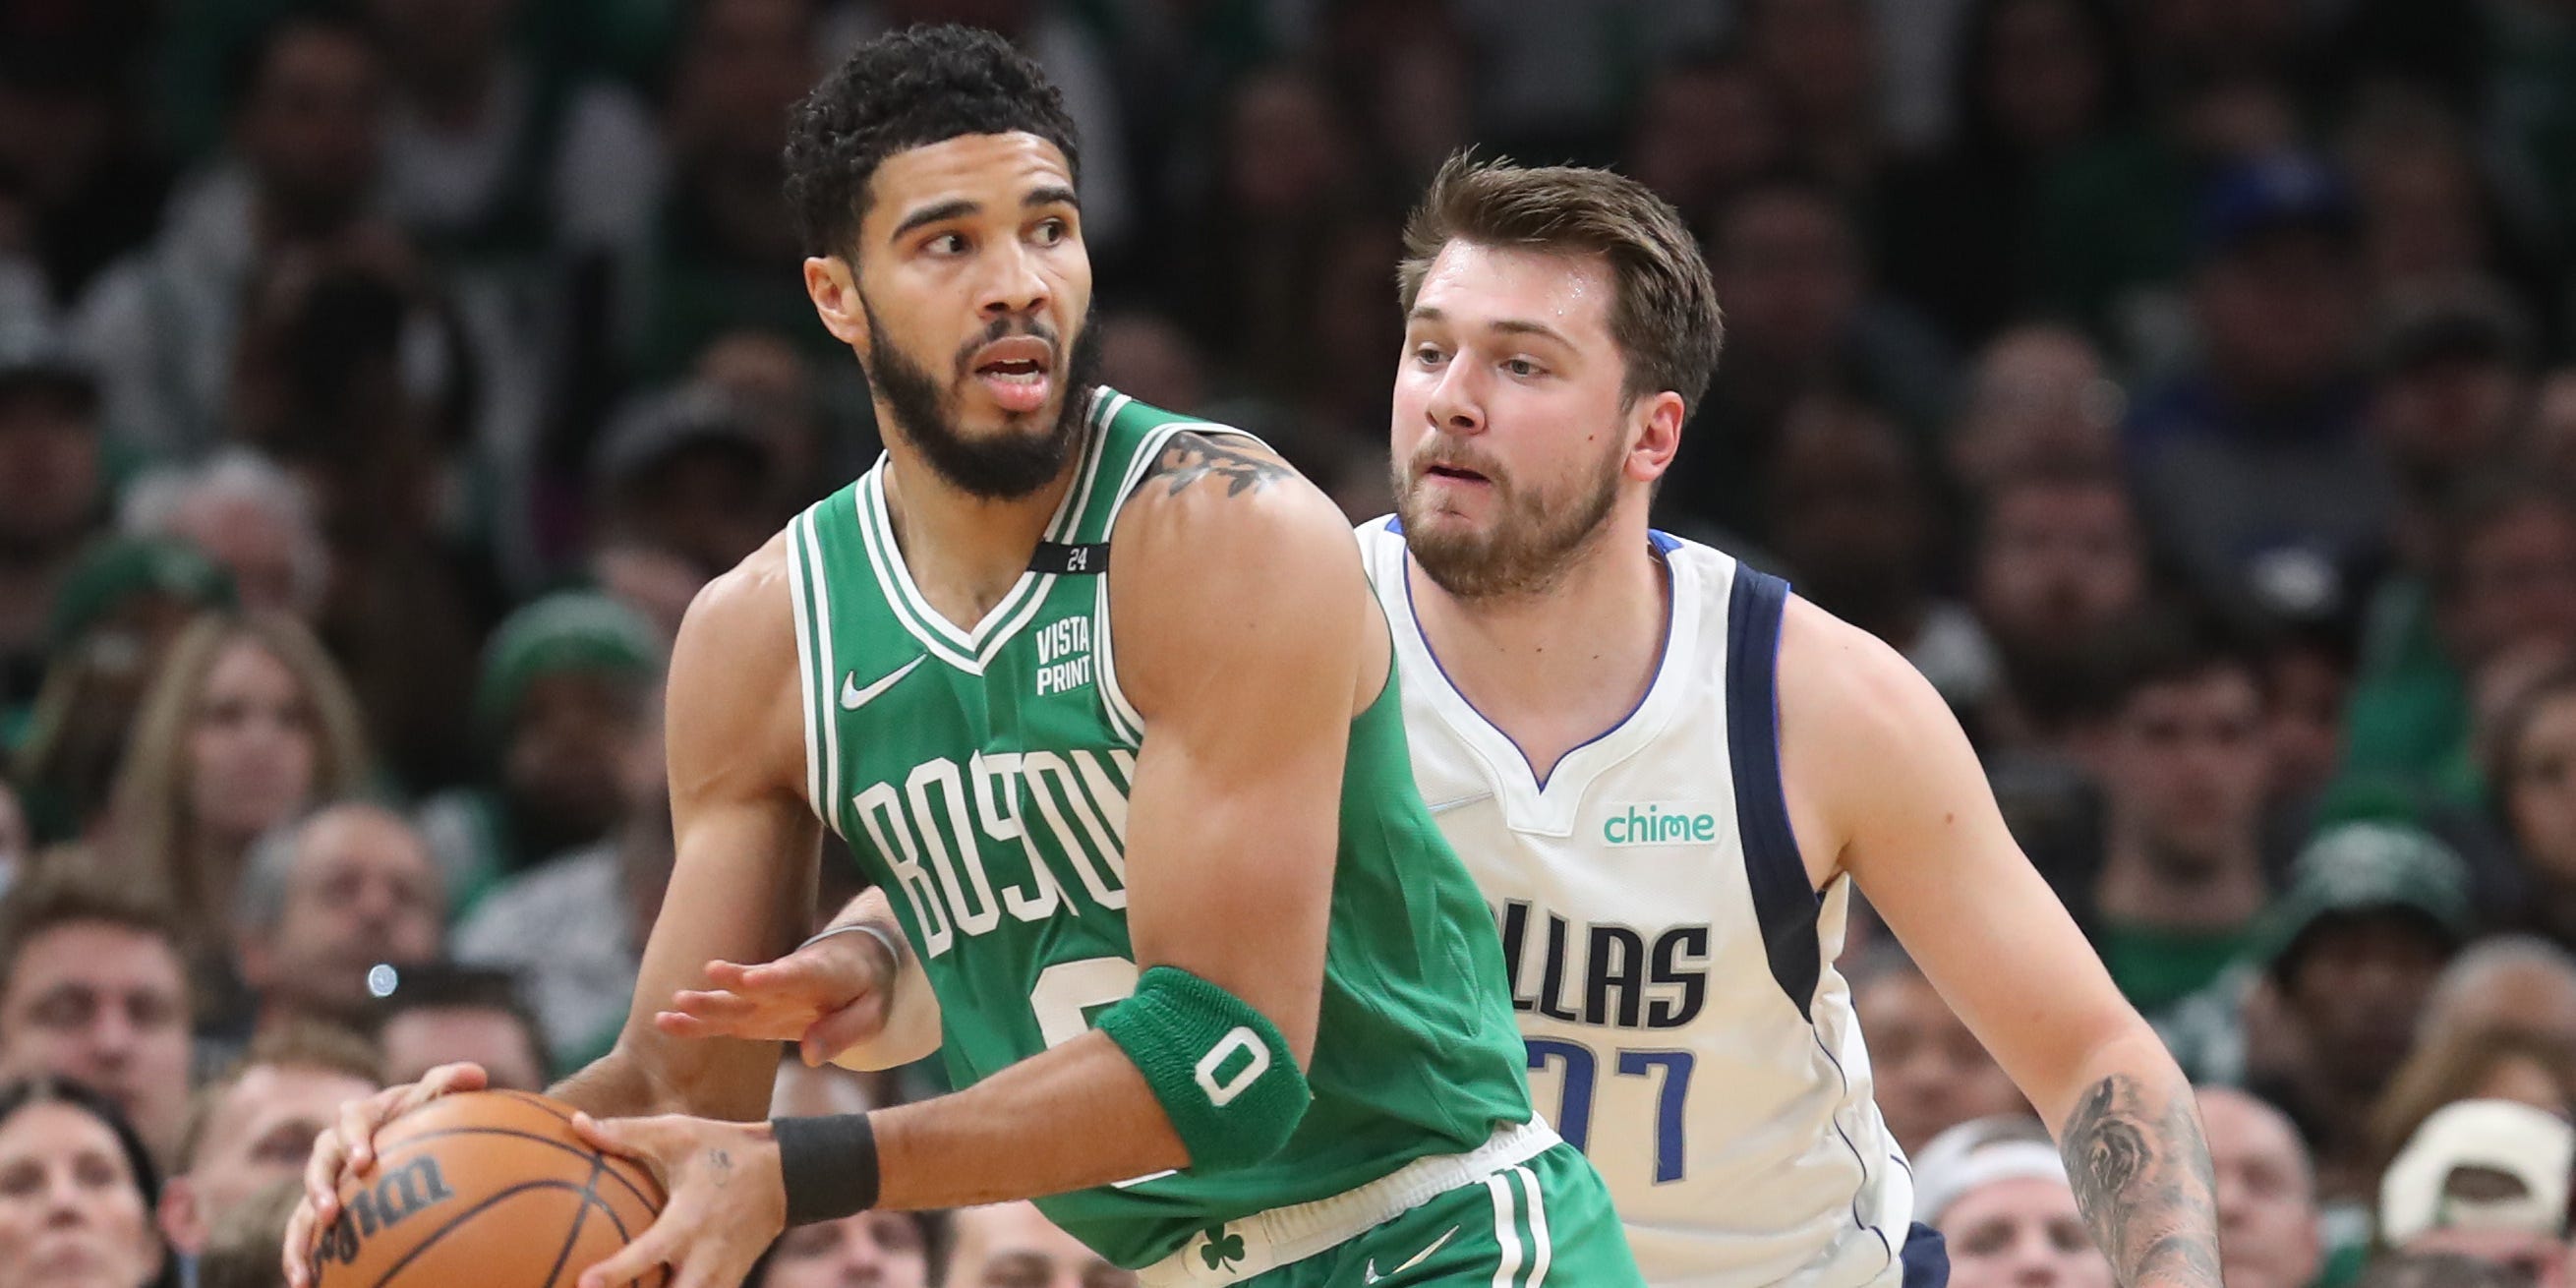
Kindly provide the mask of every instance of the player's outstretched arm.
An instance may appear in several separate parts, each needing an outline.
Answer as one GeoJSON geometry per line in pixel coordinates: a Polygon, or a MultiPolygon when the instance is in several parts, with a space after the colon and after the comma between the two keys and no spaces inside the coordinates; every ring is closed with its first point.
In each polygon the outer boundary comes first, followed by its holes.
{"type": "Polygon", "coordinates": [[[782,537],[703,589],[685,616],[673,652],[664,717],[676,862],[643,957],[628,1021],[612,1051],[554,1089],[554,1094],[599,1117],[678,1112],[745,1120],[765,1117],[779,1057],[775,1045],[725,1038],[689,1040],[662,1033],[653,1021],[675,993],[702,980],[709,962],[763,962],[795,946],[811,922],[820,824],[802,796],[804,731],[782,537]]]}
{"type": "Polygon", "coordinates": [[[2155,1034],[2120,994],[2071,919],[2010,836],[1976,756],[1947,706],[1907,661],[1875,638],[1793,598],[1784,617],[1779,667],[1784,770],[1801,823],[1822,818],[1826,835],[1799,838],[1811,854],[1830,853],[2055,1131],[2084,1218],[2122,1285],[2219,1288],[2212,1169],[2190,1086],[2155,1034]]]}

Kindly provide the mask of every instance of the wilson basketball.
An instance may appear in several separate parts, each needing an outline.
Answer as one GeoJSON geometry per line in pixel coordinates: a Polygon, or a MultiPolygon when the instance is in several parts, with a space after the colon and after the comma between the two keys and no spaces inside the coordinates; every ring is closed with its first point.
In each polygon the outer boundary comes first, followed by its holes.
{"type": "MultiPolygon", "coordinates": [[[[390,1124],[377,1136],[378,1163],[369,1175],[343,1184],[341,1214],[322,1238],[317,1256],[317,1288],[569,1288],[583,1270],[615,1252],[651,1225],[666,1196],[643,1165],[596,1151],[573,1131],[569,1106],[521,1092],[475,1092],[440,1097],[390,1124]]],[[[652,1282],[667,1283],[666,1268],[652,1282]]]]}

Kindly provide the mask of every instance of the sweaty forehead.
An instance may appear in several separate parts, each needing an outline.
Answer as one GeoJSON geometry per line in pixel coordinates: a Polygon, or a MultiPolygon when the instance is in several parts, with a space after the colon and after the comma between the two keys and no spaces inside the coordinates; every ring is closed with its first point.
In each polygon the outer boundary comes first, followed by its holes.
{"type": "Polygon", "coordinates": [[[1453,240],[1441,251],[1424,278],[1415,301],[1415,310],[1436,309],[1454,325],[1472,328],[1507,322],[1537,322],[1578,342],[1608,342],[1610,313],[1617,285],[1608,261],[1600,255],[1557,252],[1453,240]]]}
{"type": "Polygon", "coordinates": [[[861,227],[862,242],[878,242],[915,211],[960,201],[974,203],[988,210],[1017,208],[1029,193],[1048,188],[1073,189],[1075,180],[1063,152],[1053,143],[1029,132],[962,135],[895,153],[882,160],[870,179],[868,208],[861,227]]]}

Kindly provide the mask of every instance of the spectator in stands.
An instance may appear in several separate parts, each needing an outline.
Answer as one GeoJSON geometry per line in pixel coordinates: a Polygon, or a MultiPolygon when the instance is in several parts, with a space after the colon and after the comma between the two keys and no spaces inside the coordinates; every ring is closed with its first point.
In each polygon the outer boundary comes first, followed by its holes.
{"type": "Polygon", "coordinates": [[[391,1084],[410,1083],[435,1066],[464,1060],[482,1065],[493,1088],[540,1091],[546,1087],[548,1066],[542,1029],[521,998],[514,978],[503,972],[424,963],[398,971],[379,1009],[379,1039],[384,1051],[386,1076],[391,1084]]]}
{"type": "Polygon", "coordinates": [[[823,357],[829,342],[813,325],[811,305],[795,275],[778,270],[802,257],[781,192],[781,158],[790,110],[817,79],[816,7],[811,0],[710,0],[689,7],[661,121],[671,172],[640,275],[632,341],[640,346],[636,366],[648,380],[677,377],[707,341],[739,327],[757,326],[808,340],[809,351],[823,357]]]}
{"type": "Polygon", "coordinates": [[[98,3],[62,6],[31,5],[0,8],[0,119],[25,124],[0,131],[0,174],[8,178],[0,205],[15,205],[16,237],[32,271],[39,299],[49,306],[72,301],[96,272],[129,246],[149,238],[161,215],[170,178],[150,104],[131,91],[138,65],[153,56],[154,10],[130,0],[102,0],[98,3]]]}
{"type": "Polygon", "coordinates": [[[200,912],[193,961],[205,1003],[219,1014],[231,1008],[231,946],[205,914],[234,907],[254,841],[320,801],[352,795],[368,785],[369,757],[353,700],[335,665],[311,635],[291,619],[267,615],[209,616],[190,626],[174,646],[138,715],[131,747],[117,780],[110,842],[101,857],[120,879],[166,905],[200,912]]]}
{"type": "MultiPolygon", "coordinates": [[[[2324,1259],[2312,1164],[2294,1125],[2275,1108],[2240,1090],[2205,1086],[2196,1095],[2211,1153],[2220,1225],[2221,1252],[2227,1288],[2305,1288],[2318,1281],[2324,1259]]],[[[2342,1272],[2326,1276],[2331,1283],[2349,1281],[2367,1247],[2355,1240],[2342,1272]]]]}
{"type": "Polygon", "coordinates": [[[16,1081],[0,1089],[0,1288],[176,1288],[177,1264],[151,1222],[160,1187],[155,1161],[115,1103],[78,1084],[52,1077],[16,1081]]]}
{"type": "Polygon", "coordinates": [[[2449,1252],[2502,1266],[2533,1288],[2566,1288],[2569,1283],[2568,1208],[2570,1167],[2576,1165],[2576,1129],[2558,1115],[2511,1102],[2470,1099],[2436,1110],[2388,1167],[2379,1192],[2379,1234],[2385,1245],[2410,1253],[2449,1252]]]}
{"type": "MultiPolygon", "coordinates": [[[[335,1123],[340,1104],[369,1095],[381,1086],[380,1060],[372,1045],[349,1031],[313,1024],[294,1024],[263,1034],[234,1067],[199,1089],[192,1098],[187,1125],[157,1210],[158,1224],[173,1248],[184,1257],[202,1258],[231,1217],[270,1184],[299,1180],[314,1138],[335,1123]]],[[[274,1270],[276,1244],[272,1241],[270,1263],[274,1270]]]]}
{"type": "Polygon", "coordinates": [[[386,211],[453,267],[528,271],[543,252],[560,248],[631,251],[645,233],[662,170],[654,125],[632,94],[535,65],[510,47],[520,0],[369,0],[365,7],[381,41],[391,91],[384,143],[386,211]]]}
{"type": "Polygon", "coordinates": [[[1855,1014],[1868,1037],[1877,1106],[1899,1145],[1913,1155],[1941,1133],[1968,1120],[2030,1112],[2028,1104],[1979,1041],[1892,939],[1881,939],[1844,968],[1855,1014]]]}
{"type": "Polygon", "coordinates": [[[1877,199],[1900,216],[1882,220],[1879,244],[1891,286],[1940,324],[1954,342],[1981,343],[2029,302],[2027,247],[2033,229],[2036,189],[2053,162],[2123,123],[2134,99],[2130,61],[2123,47],[2117,9],[2102,0],[1984,0],[1967,6],[1955,44],[1952,90],[1959,119],[1950,146],[1929,159],[1890,167],[1877,199]]]}
{"type": "Polygon", "coordinates": [[[744,1288],[837,1288],[854,1283],[880,1288],[925,1288],[930,1283],[929,1216],[916,1212],[868,1211],[848,1217],[796,1227],[784,1232],[744,1280],[744,1288]]]}
{"type": "Polygon", "coordinates": [[[279,1256],[289,1219],[304,1194],[300,1178],[267,1184],[233,1209],[213,1230],[205,1250],[197,1257],[195,1288],[287,1288],[279,1256]]]}
{"type": "Polygon", "coordinates": [[[1825,610],[1881,638],[1911,661],[1954,708],[1973,709],[1990,697],[1999,671],[1993,648],[1966,607],[1939,596],[1932,580],[1941,543],[1925,465],[1910,440],[1873,409],[1851,400],[1820,394],[1800,399],[1786,415],[1767,485],[1766,532],[1801,594],[1825,610]]]}
{"type": "Polygon", "coordinates": [[[233,116],[232,142],[237,161],[204,176],[175,200],[160,238],[106,270],[85,297],[75,323],[76,342],[103,375],[108,425],[113,435],[139,449],[186,456],[218,443],[245,302],[263,263],[358,236],[376,193],[381,134],[382,70],[376,45],[363,27],[323,11],[300,11],[279,20],[260,44],[233,116]]]}
{"type": "Polygon", "coordinates": [[[2417,1040],[2422,1047],[2451,1042],[2454,1031],[2484,1031],[2512,1027],[2576,1048],[2576,958],[2558,943],[2523,933],[2483,937],[2460,952],[2443,971],[2426,1003],[2417,1040]]]}
{"type": "Polygon", "coordinates": [[[2457,856],[2425,833],[2393,824],[2343,824],[2319,835],[2296,858],[2291,885],[2265,914],[2252,955],[2263,964],[2294,1042],[2245,1071],[2246,1083],[2297,1121],[2316,1158],[2320,1196],[2329,1203],[2364,1199],[2373,1177],[2369,1114],[2411,1049],[2426,999],[2446,961],[2474,929],[2466,870],[2457,856]]]}
{"type": "Polygon", "coordinates": [[[182,632],[203,611],[228,608],[233,601],[229,577],[192,547],[167,541],[110,540],[94,545],[81,557],[59,594],[48,633],[53,660],[18,747],[15,768],[23,785],[32,829],[41,842],[91,834],[104,822],[144,696],[182,632]]]}
{"type": "Polygon", "coordinates": [[[172,1158],[184,1127],[191,1066],[189,998],[178,932],[168,911],[88,875],[49,871],[18,885],[0,905],[0,1077],[48,1075],[80,1080],[114,1100],[158,1158],[172,1158]]]}
{"type": "Polygon", "coordinates": [[[424,805],[420,823],[441,863],[455,909],[468,912],[496,880],[526,870],[559,853],[597,843],[614,828],[623,811],[619,760],[646,720],[661,661],[660,646],[649,625],[625,607],[595,592],[558,592],[522,608],[504,621],[487,644],[472,711],[473,726],[497,773],[492,785],[447,792],[424,805]]]}
{"type": "Polygon", "coordinates": [[[1648,84],[1627,142],[1621,169],[1673,204],[1692,228],[1709,227],[1726,201],[1761,177],[1778,171],[1786,161],[1788,138],[1779,102],[1768,79],[1747,59],[1687,63],[1666,68],[1648,84]]]}
{"type": "Polygon", "coordinates": [[[188,542],[229,571],[242,606],[254,612],[284,614],[312,624],[320,609],[329,578],[329,556],[309,494],[289,474],[255,453],[235,449],[221,452],[200,465],[145,477],[130,485],[120,506],[120,529],[130,536],[171,538],[188,542]]]}
{"type": "Polygon", "coordinates": [[[2149,518],[2197,589],[2224,604],[2261,605],[2268,587],[2281,580],[2326,578],[2383,544],[2391,500],[2383,469],[2362,430],[2363,396],[2353,376],[2360,306],[2353,262],[2355,211],[2343,177],[2313,159],[2288,154],[2230,168],[2211,181],[2195,218],[2198,261],[2191,286],[2204,354],[2200,366],[2148,393],[2134,410],[2127,436],[2149,518]]]}
{"type": "Polygon", "coordinates": [[[2385,306],[2371,349],[2372,369],[2367,416],[2370,435],[2387,463],[2397,492],[2393,543],[2405,569],[2417,572],[2432,565],[2442,507],[2465,480],[2505,459],[2530,410],[2534,387],[2529,367],[2530,325],[2500,292],[2482,284],[2425,287],[2394,298],[2385,306]]]}
{"type": "Polygon", "coordinates": [[[2391,1160],[2434,1113],[2444,1106],[2464,1100],[2497,1100],[2525,1104],[2563,1118],[2576,1119],[2576,1044],[2560,1037],[2509,1024],[2492,1027],[2427,1029],[2411,1056],[2395,1072],[2370,1121],[2378,1158],[2391,1160]]]}
{"type": "Polygon", "coordinates": [[[1877,12],[1861,0],[1752,0],[1741,8],[1740,33],[1746,53],[1765,75],[1780,103],[1792,160],[1802,171],[1822,177],[1849,193],[1863,190],[1879,169],[1884,149],[1877,12]]]}
{"type": "Polygon", "coordinates": [[[2104,714],[2091,757],[2103,807],[2096,845],[2041,857],[2127,997],[2151,1018],[2212,983],[2245,953],[2270,892],[2265,875],[2263,811],[2268,795],[2263,695],[2253,660],[2203,624],[2165,617],[2137,627],[2119,641],[2098,693],[2104,714]]]}
{"type": "Polygon", "coordinates": [[[1980,352],[1964,393],[1964,405],[1947,435],[1945,462],[1955,481],[1980,496],[2001,479],[2048,467],[2071,471],[2088,466],[2116,477],[2118,458],[2117,428],[2126,397],[2108,375],[2101,354],[2082,333],[2054,324],[2033,324],[2001,332],[1980,352]]]}
{"type": "Polygon", "coordinates": [[[380,986],[379,968],[401,968],[438,959],[445,922],[441,879],[425,840],[400,813],[369,803],[342,803],[327,806],[262,842],[241,888],[236,913],[242,974],[258,999],[256,1032],[299,1018],[354,1025],[362,1022],[380,986]]]}
{"type": "Polygon", "coordinates": [[[2338,620],[2322,617],[2276,625],[2262,642],[2261,659],[2266,693],[2269,808],[2273,818],[2299,832],[2311,831],[2324,795],[2341,765],[2345,711],[2358,663],[2354,641],[2338,620]]]}
{"type": "Polygon", "coordinates": [[[599,497],[599,521],[602,539],[666,551],[685,559],[701,583],[728,570],[764,543],[790,516],[776,509],[778,461],[746,401],[707,381],[693,381],[639,397],[615,418],[601,441],[591,467],[599,497]]]}
{"type": "Polygon", "coordinates": [[[1950,1263],[1950,1283],[1957,1288],[2106,1288],[2114,1282],[2110,1265],[2092,1241],[2079,1214],[2064,1163],[2042,1124],[2031,1118],[2012,1116],[1977,1120],[1953,1128],[1931,1142],[1915,1160],[1916,1218],[1942,1233],[1950,1263]]]}
{"type": "Polygon", "coordinates": [[[1048,1220],[1032,1202],[1015,1202],[960,1209],[953,1213],[954,1247],[941,1280],[945,1288],[1135,1288],[1136,1274],[1113,1265],[1048,1220]]]}
{"type": "Polygon", "coordinates": [[[2561,665],[2523,691],[2498,733],[2488,780],[2520,880],[2512,906],[2513,920],[2523,929],[2565,940],[2576,937],[2576,665],[2561,665]]]}
{"type": "Polygon", "coordinates": [[[1943,420],[1950,392],[1949,357],[1937,339],[1906,313],[1871,296],[1871,272],[1852,216],[1837,193],[1813,183],[1773,178],[1745,191],[1721,211],[1710,238],[1710,264],[1719,297],[1727,307],[1727,353],[1668,474],[1659,512],[1686,516],[1744,536],[1759,535],[1759,480],[1767,477],[1786,413],[1801,396],[1822,389],[1840,389],[1889,412],[1910,432],[1925,436],[1943,420]]]}
{"type": "Polygon", "coordinates": [[[627,1019],[643,952],[675,859],[659,721],[649,719],[622,751],[619,768],[625,815],[609,836],[597,844],[568,852],[499,885],[455,930],[452,952],[460,962],[506,970],[519,979],[543,1024],[554,1067],[579,1069],[610,1048],[627,1019]]]}
{"type": "Polygon", "coordinates": [[[55,336],[35,300],[16,299],[0,288],[0,715],[33,701],[44,670],[50,613],[87,537],[96,527],[104,480],[98,417],[99,392],[95,375],[55,336]]]}
{"type": "Polygon", "coordinates": [[[2414,289],[2451,284],[2497,272],[2536,277],[2538,268],[2524,249],[2483,158],[2484,144],[2471,126],[2422,96],[2389,94],[2360,105],[2342,134],[2340,152],[2352,173],[2362,214],[2362,260],[2376,293],[2383,299],[2414,289]]]}
{"type": "Polygon", "coordinates": [[[2356,685],[2347,720],[2346,760],[2326,808],[2352,814],[2394,806],[2422,813],[2445,805],[2477,807],[2486,799],[2475,739],[2476,695],[2498,676],[2568,655],[2576,646],[2576,492],[2532,471],[2505,468],[2467,481],[2451,500],[2434,539],[2425,612],[2392,603],[2375,613],[2381,624],[2364,649],[2370,661],[2356,685]]]}
{"type": "Polygon", "coordinates": [[[2091,701],[2097,656],[2115,630],[2140,615],[2148,604],[2149,574],[2145,536],[2122,478],[2108,467],[2036,465],[1998,476],[1988,491],[1971,561],[1971,596],[1978,618],[1996,647],[2003,669],[2004,691],[1977,720],[1981,733],[2003,745],[2044,748],[2062,741],[2077,713],[2091,701]]]}

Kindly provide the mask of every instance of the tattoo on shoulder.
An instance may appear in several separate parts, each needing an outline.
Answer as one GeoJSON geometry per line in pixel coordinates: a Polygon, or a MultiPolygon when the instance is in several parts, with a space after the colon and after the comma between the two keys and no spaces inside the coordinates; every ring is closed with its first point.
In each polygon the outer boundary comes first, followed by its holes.
{"type": "Polygon", "coordinates": [[[2138,1079],[2125,1073],[2106,1076],[2086,1093],[2065,1123],[2059,1141],[2078,1206],[2121,1285],[2188,1285],[2215,1288],[2220,1284],[2213,1179],[2207,1149],[2186,1089],[2168,1091],[2157,1109],[2138,1079]]]}
{"type": "Polygon", "coordinates": [[[1228,498],[1267,486],[1292,475],[1288,467],[1274,457],[1232,436],[1181,432],[1171,437],[1147,479],[1168,480],[1168,495],[1176,495],[1204,477],[1223,480],[1228,498]]]}

